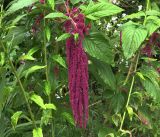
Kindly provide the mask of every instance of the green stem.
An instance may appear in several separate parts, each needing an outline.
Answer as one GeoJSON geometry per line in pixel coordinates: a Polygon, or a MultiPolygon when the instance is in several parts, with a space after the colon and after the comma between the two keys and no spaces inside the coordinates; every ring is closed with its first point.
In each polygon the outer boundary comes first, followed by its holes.
{"type": "MultiPolygon", "coordinates": [[[[130,85],[129,95],[128,96],[126,105],[125,110],[122,117],[120,128],[120,130],[123,130],[123,126],[126,115],[126,109],[128,108],[131,96],[131,95],[133,88],[135,80],[135,74],[132,78],[131,87],[130,85]]],[[[134,72],[134,74],[137,70],[138,62],[139,60],[140,52],[139,52],[136,57],[136,62],[134,72]]]]}
{"type": "MultiPolygon", "coordinates": [[[[46,67],[45,70],[46,80],[49,84],[49,70],[47,56],[47,52],[46,43],[47,43],[46,39],[46,35],[45,31],[46,21],[44,17],[43,26],[44,31],[43,38],[43,46],[44,58],[44,62],[46,67]]],[[[52,119],[51,128],[51,136],[54,137],[55,136],[54,133],[55,135],[54,130],[54,126],[53,121],[52,119]]],[[[51,99],[51,93],[48,97],[48,102],[51,103],[52,102],[51,99]]],[[[51,109],[51,114],[53,118],[53,114],[51,109]]],[[[43,12],[44,14],[45,17],[45,11],[43,12]]]]}
{"type": "MultiPolygon", "coordinates": [[[[46,24],[45,19],[44,17],[44,25],[43,23],[44,27],[44,31],[43,40],[43,44],[44,58],[44,62],[46,67],[45,72],[47,83],[49,80],[48,67],[47,56],[47,52],[46,43],[46,39],[45,28],[46,24]]],[[[45,13],[44,11],[44,15],[45,17],[45,13]]]]}
{"type": "Polygon", "coordinates": [[[9,55],[2,42],[1,43],[2,47],[4,51],[7,55],[7,58],[11,67],[12,71],[16,78],[18,82],[21,89],[23,95],[26,102],[29,113],[31,117],[34,128],[36,128],[37,127],[35,121],[35,119],[33,113],[31,109],[31,107],[29,103],[28,99],[26,95],[26,92],[20,79],[14,66],[13,63],[10,58],[9,55]]]}
{"type": "MultiPolygon", "coordinates": [[[[135,74],[132,78],[132,80],[130,88],[128,97],[125,110],[123,114],[123,116],[121,122],[120,129],[122,132],[123,128],[122,130],[124,122],[126,114],[126,110],[128,106],[130,101],[131,95],[133,88],[135,80],[135,74]]],[[[134,72],[136,72],[139,59],[140,53],[140,51],[137,55],[136,64],[135,63],[135,68],[134,72]]],[[[147,2],[146,7],[146,11],[148,11],[150,6],[150,0],[146,0],[146,4],[147,2]]],[[[146,14],[145,17],[143,24],[144,26],[146,24],[147,16],[146,14]]],[[[128,75],[127,78],[124,83],[125,85],[128,80],[128,75]]],[[[134,62],[132,62],[131,67],[132,67],[134,62]]],[[[129,72],[130,74],[130,69],[129,72]]]]}
{"type": "Polygon", "coordinates": [[[3,14],[2,16],[3,8],[3,2],[1,6],[0,4],[0,15],[1,13],[0,20],[0,28],[2,28],[2,24],[3,14]]]}

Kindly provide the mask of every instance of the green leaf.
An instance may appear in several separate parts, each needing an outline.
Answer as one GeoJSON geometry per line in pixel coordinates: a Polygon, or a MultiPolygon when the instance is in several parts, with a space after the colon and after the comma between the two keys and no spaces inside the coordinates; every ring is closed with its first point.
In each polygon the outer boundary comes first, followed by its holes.
{"type": "Polygon", "coordinates": [[[46,81],[45,82],[45,94],[48,96],[50,96],[51,92],[51,86],[50,82],[46,81]]]}
{"type": "Polygon", "coordinates": [[[74,5],[80,2],[82,0],[70,0],[73,5],[74,5]]]}
{"type": "Polygon", "coordinates": [[[104,63],[94,59],[90,60],[93,62],[94,67],[96,67],[97,73],[93,75],[96,75],[96,77],[100,77],[106,85],[110,87],[111,89],[115,90],[116,88],[116,80],[111,68],[108,64],[104,63]]]}
{"type": "Polygon", "coordinates": [[[43,109],[46,109],[46,107],[42,98],[41,97],[41,96],[34,94],[30,97],[30,99],[43,109]]]}
{"type": "Polygon", "coordinates": [[[84,41],[83,42],[84,47],[86,52],[91,56],[97,59],[107,63],[110,64],[114,64],[114,54],[112,50],[112,48],[109,43],[109,39],[108,41],[101,33],[95,32],[96,33],[91,33],[90,36],[86,37],[88,36],[86,36],[84,41]]]}
{"type": "Polygon", "coordinates": [[[98,137],[115,137],[115,131],[113,129],[109,128],[101,128],[98,134],[98,137]]]}
{"type": "Polygon", "coordinates": [[[50,120],[52,117],[52,110],[50,109],[46,109],[45,111],[44,109],[42,114],[41,121],[41,126],[42,128],[43,124],[45,125],[49,124],[50,120]]]}
{"type": "Polygon", "coordinates": [[[35,59],[32,55],[40,49],[37,47],[33,47],[33,48],[29,50],[29,52],[25,55],[20,56],[19,60],[35,60],[35,59]]]}
{"type": "Polygon", "coordinates": [[[27,15],[28,14],[22,14],[24,15],[20,15],[15,18],[12,22],[12,26],[16,25],[21,19],[27,15]]]}
{"type": "Polygon", "coordinates": [[[152,2],[151,5],[151,9],[153,10],[160,11],[160,10],[159,6],[157,2],[152,2]]]}
{"type": "Polygon", "coordinates": [[[61,18],[68,19],[68,17],[62,13],[60,12],[56,12],[52,13],[50,13],[44,17],[46,18],[53,19],[57,18],[61,18]]]}
{"type": "Polygon", "coordinates": [[[152,119],[150,114],[144,106],[143,108],[139,108],[138,112],[138,116],[141,121],[144,125],[148,126],[148,128],[152,129],[152,120],[150,119],[152,119]]]}
{"type": "Polygon", "coordinates": [[[111,105],[115,113],[121,112],[120,111],[123,107],[125,103],[125,101],[124,97],[122,93],[118,93],[114,94],[114,95],[111,99],[111,105]]]}
{"type": "Polygon", "coordinates": [[[53,54],[52,59],[61,65],[62,67],[67,68],[67,66],[65,60],[60,56],[62,55],[54,55],[53,54]]]}
{"type": "Polygon", "coordinates": [[[47,0],[49,5],[52,9],[53,11],[55,6],[55,1],[53,0],[47,0]]]}
{"type": "Polygon", "coordinates": [[[74,36],[74,40],[77,41],[79,37],[79,35],[80,34],[76,33],[72,36],[74,36]]]}
{"type": "Polygon", "coordinates": [[[45,104],[46,109],[51,109],[56,110],[56,106],[53,104],[45,104]]]}
{"type": "Polygon", "coordinates": [[[0,66],[3,66],[5,61],[5,53],[4,52],[0,52],[0,66]]]}
{"type": "Polygon", "coordinates": [[[147,28],[149,32],[148,36],[149,36],[154,32],[160,27],[160,18],[156,16],[148,16],[146,20],[146,28],[147,28]]]}
{"type": "Polygon", "coordinates": [[[141,79],[141,82],[147,92],[154,100],[155,101],[159,103],[160,102],[159,97],[160,99],[160,94],[159,90],[160,92],[160,87],[158,81],[159,81],[158,77],[159,79],[159,75],[152,67],[148,68],[146,65],[146,67],[144,66],[141,70],[141,72],[145,78],[145,80],[141,79]]]}
{"type": "Polygon", "coordinates": [[[108,4],[109,0],[97,0],[100,2],[107,2],[108,4]]]}
{"type": "Polygon", "coordinates": [[[12,5],[11,5],[7,11],[7,15],[21,9],[25,7],[29,6],[38,1],[39,0],[15,0],[12,5]]]}
{"type": "Polygon", "coordinates": [[[42,129],[41,128],[37,128],[33,130],[33,137],[43,137],[42,129]]]}
{"type": "Polygon", "coordinates": [[[122,26],[122,44],[124,55],[126,58],[127,59],[131,58],[137,50],[138,50],[142,43],[145,39],[147,35],[147,31],[145,27],[139,24],[134,23],[130,21],[130,22],[127,23],[122,26]]]}
{"type": "Polygon", "coordinates": [[[17,124],[18,120],[22,113],[22,111],[17,111],[16,114],[15,112],[11,118],[11,122],[14,129],[15,129],[15,128],[17,124]]]}
{"type": "Polygon", "coordinates": [[[118,127],[119,124],[122,119],[120,114],[115,114],[112,116],[112,120],[117,127],[118,127]]]}
{"type": "Polygon", "coordinates": [[[68,122],[74,126],[75,126],[75,123],[73,118],[71,114],[67,112],[64,112],[61,114],[64,119],[68,121],[68,122]]]}
{"type": "Polygon", "coordinates": [[[37,66],[33,66],[27,70],[26,70],[22,73],[26,76],[24,77],[27,78],[29,74],[33,73],[38,70],[43,69],[47,66],[41,66],[35,65],[37,66]]]}
{"type": "Polygon", "coordinates": [[[132,121],[133,115],[134,113],[132,107],[128,106],[127,109],[127,111],[129,115],[130,120],[132,121]]]}
{"type": "Polygon", "coordinates": [[[150,10],[145,12],[147,13],[145,14],[152,16],[160,16],[160,12],[155,10],[150,10]]]}
{"type": "Polygon", "coordinates": [[[24,26],[20,26],[13,28],[10,30],[9,31],[5,38],[4,39],[5,42],[11,42],[12,45],[17,45],[23,42],[26,34],[26,31],[24,26]]]}
{"type": "Polygon", "coordinates": [[[90,3],[86,9],[85,9],[84,13],[86,16],[88,18],[92,20],[97,20],[101,18],[106,16],[110,16],[121,12],[124,10],[122,9],[117,6],[112,4],[113,3],[101,2],[97,2],[99,3],[92,4],[92,7],[90,3]]]}
{"type": "Polygon", "coordinates": [[[143,80],[145,80],[145,79],[142,73],[138,72],[135,73],[143,80]]]}
{"type": "Polygon", "coordinates": [[[125,16],[122,20],[133,19],[137,18],[135,19],[140,19],[141,17],[145,17],[145,13],[142,11],[138,11],[140,12],[135,13],[125,16]]]}
{"type": "Polygon", "coordinates": [[[62,41],[67,39],[72,36],[70,35],[72,34],[66,33],[62,34],[62,35],[58,37],[56,41],[59,42],[57,41],[62,41]]]}
{"type": "Polygon", "coordinates": [[[49,27],[48,26],[45,28],[45,32],[48,43],[49,42],[51,37],[51,31],[49,27]]]}

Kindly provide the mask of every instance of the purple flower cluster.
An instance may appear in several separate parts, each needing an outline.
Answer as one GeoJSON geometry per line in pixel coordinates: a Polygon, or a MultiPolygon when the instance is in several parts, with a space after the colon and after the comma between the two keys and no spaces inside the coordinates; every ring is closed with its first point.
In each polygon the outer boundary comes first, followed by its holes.
{"type": "Polygon", "coordinates": [[[66,49],[68,68],[69,81],[70,101],[72,109],[72,110],[76,125],[80,127],[80,128],[84,127],[85,129],[88,119],[88,59],[83,47],[82,43],[84,38],[84,34],[88,32],[88,28],[85,24],[84,15],[79,12],[79,9],[75,8],[69,13],[67,13],[67,15],[70,19],[66,21],[64,25],[65,29],[66,32],[71,34],[72,36],[66,40],[66,49]],[[78,34],[79,35],[77,40],[74,39],[74,34],[78,34]]]}
{"type": "MultiPolygon", "coordinates": [[[[157,47],[160,48],[160,41],[159,43],[160,38],[160,34],[158,33],[153,33],[149,39],[146,45],[142,50],[142,53],[146,55],[151,58],[154,54],[153,52],[153,48],[157,47]]],[[[159,73],[160,73],[160,69],[158,66],[157,71],[159,73]]],[[[151,66],[153,65],[151,64],[150,64],[151,66]]]]}
{"type": "Polygon", "coordinates": [[[155,45],[156,46],[160,48],[160,42],[158,42],[158,39],[160,39],[160,34],[158,33],[153,33],[149,39],[146,45],[142,50],[142,53],[148,56],[148,57],[152,57],[153,53],[152,52],[152,47],[153,49],[155,45]]]}

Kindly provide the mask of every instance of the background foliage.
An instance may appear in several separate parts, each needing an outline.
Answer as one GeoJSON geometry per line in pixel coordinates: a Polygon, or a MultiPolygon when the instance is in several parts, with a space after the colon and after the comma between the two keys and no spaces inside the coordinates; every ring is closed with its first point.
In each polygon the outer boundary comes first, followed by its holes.
{"type": "Polygon", "coordinates": [[[86,22],[91,24],[89,35],[86,35],[83,44],[89,59],[89,118],[88,124],[86,129],[80,129],[75,126],[70,106],[69,99],[67,67],[65,51],[65,41],[70,35],[64,32],[63,24],[67,18],[63,0],[47,0],[44,5],[37,0],[0,0],[0,101],[0,137],[82,137],[159,137],[160,135],[160,78],[159,74],[160,70],[160,63],[159,58],[160,48],[159,44],[160,36],[155,38],[155,33],[158,34],[160,25],[160,2],[157,0],[134,0],[100,0],[96,1],[88,0],[70,0],[72,7],[79,7],[86,18],[86,22]],[[148,43],[150,48],[144,50],[148,43]],[[151,52],[151,56],[147,55],[151,52]]]}

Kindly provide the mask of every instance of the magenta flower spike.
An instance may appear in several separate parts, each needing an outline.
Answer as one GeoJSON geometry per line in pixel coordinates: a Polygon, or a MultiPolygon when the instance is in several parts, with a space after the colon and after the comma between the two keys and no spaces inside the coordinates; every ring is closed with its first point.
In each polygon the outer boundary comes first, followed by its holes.
{"type": "Polygon", "coordinates": [[[72,19],[67,20],[64,25],[65,29],[66,32],[72,34],[72,36],[66,40],[66,49],[68,68],[69,86],[70,102],[72,110],[76,125],[81,128],[86,128],[87,123],[88,119],[88,59],[83,47],[82,43],[84,38],[84,33],[87,33],[88,28],[87,27],[86,28],[84,15],[79,12],[79,9],[75,8],[73,8],[71,12],[66,14],[66,15],[70,17],[72,19]],[[74,38],[73,34],[78,34],[78,38],[76,41],[74,38]]]}

